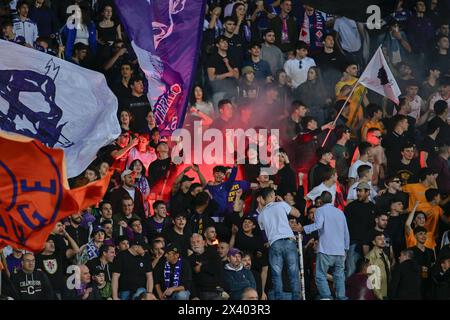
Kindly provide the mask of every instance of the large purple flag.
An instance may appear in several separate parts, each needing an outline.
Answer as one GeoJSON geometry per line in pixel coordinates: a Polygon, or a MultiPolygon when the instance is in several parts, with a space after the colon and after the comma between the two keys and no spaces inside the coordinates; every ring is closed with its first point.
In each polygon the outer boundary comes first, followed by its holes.
{"type": "Polygon", "coordinates": [[[204,18],[205,0],[116,0],[116,4],[123,23],[139,61],[140,66],[145,74],[148,81],[148,98],[152,105],[159,130],[162,136],[168,136],[176,129],[182,126],[185,114],[187,102],[195,73],[195,69],[199,54],[199,49],[204,18]]]}

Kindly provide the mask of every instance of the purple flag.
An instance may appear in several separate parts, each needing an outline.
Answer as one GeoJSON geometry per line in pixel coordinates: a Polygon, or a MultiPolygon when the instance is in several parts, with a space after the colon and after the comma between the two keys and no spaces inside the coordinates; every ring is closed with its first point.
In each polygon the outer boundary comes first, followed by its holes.
{"type": "Polygon", "coordinates": [[[204,0],[116,0],[116,4],[123,23],[139,61],[140,66],[148,81],[148,97],[153,109],[161,136],[168,136],[176,129],[182,126],[185,114],[187,102],[195,74],[195,69],[199,54],[199,48],[206,4],[204,0]]]}

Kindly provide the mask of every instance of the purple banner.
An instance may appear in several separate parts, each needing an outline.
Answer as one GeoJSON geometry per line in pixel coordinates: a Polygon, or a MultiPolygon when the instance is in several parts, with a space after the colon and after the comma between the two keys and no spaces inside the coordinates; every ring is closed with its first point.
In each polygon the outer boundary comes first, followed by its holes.
{"type": "Polygon", "coordinates": [[[201,39],[206,0],[115,0],[122,22],[131,41],[134,50],[138,58],[140,66],[145,74],[148,81],[148,97],[153,109],[161,136],[168,136],[176,129],[182,126],[186,110],[189,95],[195,74],[195,69],[200,53],[198,52],[201,39]]]}

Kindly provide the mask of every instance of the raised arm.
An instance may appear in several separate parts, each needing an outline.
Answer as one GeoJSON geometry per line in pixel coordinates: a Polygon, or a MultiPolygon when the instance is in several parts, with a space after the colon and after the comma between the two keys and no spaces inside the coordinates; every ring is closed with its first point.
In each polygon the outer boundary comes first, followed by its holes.
{"type": "Polygon", "coordinates": [[[415,204],[414,208],[412,210],[409,214],[407,219],[405,223],[405,227],[406,235],[409,235],[412,231],[411,224],[413,220],[414,216],[414,215],[419,204],[419,201],[416,201],[415,204]]]}

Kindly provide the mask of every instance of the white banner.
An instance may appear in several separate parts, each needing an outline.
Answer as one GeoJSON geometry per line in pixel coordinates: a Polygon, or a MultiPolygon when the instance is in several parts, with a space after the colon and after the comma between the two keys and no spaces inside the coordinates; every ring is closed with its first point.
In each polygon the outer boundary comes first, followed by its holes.
{"type": "Polygon", "coordinates": [[[82,173],[95,158],[97,151],[117,138],[121,131],[117,116],[118,104],[117,99],[107,85],[103,74],[86,69],[69,62],[38,51],[9,42],[0,39],[0,129],[38,139],[50,147],[63,149],[65,153],[68,177],[74,177],[82,173]]]}
{"type": "Polygon", "coordinates": [[[396,104],[400,103],[398,98],[401,94],[400,89],[390,69],[382,52],[381,46],[379,47],[364,71],[360,78],[359,82],[366,87],[388,98],[396,104]]]}

